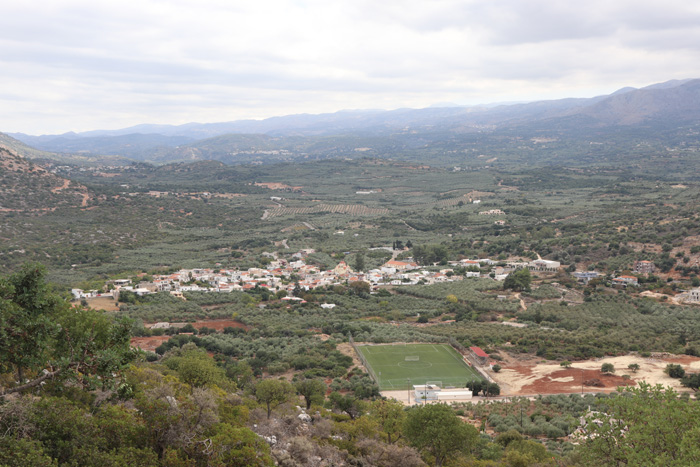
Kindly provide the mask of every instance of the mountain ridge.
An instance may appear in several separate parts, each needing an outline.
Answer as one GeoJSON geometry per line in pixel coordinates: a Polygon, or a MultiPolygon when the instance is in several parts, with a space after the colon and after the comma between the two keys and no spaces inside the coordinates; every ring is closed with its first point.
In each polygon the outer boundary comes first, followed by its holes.
{"type": "MultiPolygon", "coordinates": [[[[192,123],[177,126],[144,124],[110,132],[101,130],[77,134],[32,136],[19,134],[12,135],[45,151],[64,152],[86,156],[111,154],[151,163],[163,163],[212,159],[234,164],[283,162],[338,157],[389,157],[393,154],[411,153],[414,160],[420,160],[419,148],[428,148],[426,155],[433,151],[454,153],[455,148],[473,148],[476,141],[491,137],[495,139],[545,137],[583,142],[607,134],[622,133],[632,135],[643,134],[676,145],[683,134],[675,129],[700,124],[700,79],[666,81],[638,89],[626,87],[609,94],[587,98],[571,98],[487,107],[432,107],[421,109],[369,110],[346,110],[325,114],[302,114],[274,117],[268,119],[200,124],[192,123]],[[161,131],[161,133],[133,133],[137,131],[161,131]]],[[[456,156],[450,158],[450,163],[460,161],[456,156]]]]}
{"type": "Polygon", "coordinates": [[[378,117],[391,120],[401,116],[416,115],[426,120],[466,115],[479,117],[489,115],[486,120],[493,120],[507,111],[532,108],[542,109],[551,108],[558,109],[571,107],[576,108],[596,103],[614,96],[638,92],[648,92],[654,90],[666,90],[680,87],[692,81],[700,81],[695,79],[672,80],[640,88],[624,87],[610,94],[585,98],[568,98],[534,101],[525,103],[466,106],[431,106],[419,109],[401,108],[392,110],[372,109],[346,109],[328,113],[315,114],[303,113],[269,117],[261,120],[246,119],[224,122],[203,123],[191,122],[179,125],[146,123],[115,130],[93,130],[79,133],[69,132],[58,135],[29,135],[21,133],[7,133],[11,136],[24,142],[29,138],[52,140],[60,138],[73,139],[114,136],[125,136],[130,134],[172,136],[178,136],[201,139],[228,133],[251,134],[260,133],[284,136],[289,131],[316,133],[319,122],[323,122],[331,128],[355,129],[373,124],[378,117]]]}

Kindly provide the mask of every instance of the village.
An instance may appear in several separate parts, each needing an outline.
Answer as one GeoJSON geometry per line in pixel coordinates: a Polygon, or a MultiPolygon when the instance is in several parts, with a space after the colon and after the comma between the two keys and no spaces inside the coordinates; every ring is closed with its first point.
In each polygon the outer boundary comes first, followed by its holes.
{"type": "Polygon", "coordinates": [[[250,268],[246,270],[197,268],[180,270],[171,274],[151,276],[150,281],[134,284],[131,279],[116,279],[108,282],[102,291],[97,290],[85,291],[81,289],[72,289],[73,298],[77,300],[96,297],[112,297],[117,300],[121,292],[127,291],[140,296],[161,292],[168,292],[182,299],[185,292],[219,292],[246,291],[257,288],[264,288],[289,300],[294,300],[294,290],[308,290],[330,286],[351,284],[355,282],[367,282],[373,292],[382,286],[392,286],[429,284],[484,277],[503,282],[510,272],[523,268],[544,272],[555,272],[561,267],[559,262],[540,259],[528,262],[500,262],[490,259],[465,259],[448,263],[446,267],[435,270],[423,268],[410,258],[405,261],[390,260],[380,267],[366,272],[356,272],[343,260],[331,270],[321,270],[316,266],[308,264],[303,259],[316,251],[312,249],[304,249],[293,255],[291,261],[278,258],[274,253],[264,253],[272,258],[266,268],[250,268]],[[463,275],[454,273],[457,268],[463,269],[463,275]]]}

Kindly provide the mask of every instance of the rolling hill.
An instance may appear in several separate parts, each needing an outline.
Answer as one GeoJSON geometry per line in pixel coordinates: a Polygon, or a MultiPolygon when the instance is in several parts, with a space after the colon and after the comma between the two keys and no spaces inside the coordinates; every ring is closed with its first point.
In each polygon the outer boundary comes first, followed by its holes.
{"type": "MultiPolygon", "coordinates": [[[[73,153],[73,160],[101,155],[115,155],[141,161],[160,163],[200,160],[218,160],[229,164],[260,163],[345,157],[353,158],[366,156],[404,159],[441,164],[474,164],[471,155],[492,153],[504,161],[516,159],[527,163],[527,151],[534,152],[530,162],[568,163],[573,150],[588,153],[591,142],[605,140],[609,147],[603,154],[604,161],[627,144],[638,145],[640,138],[654,147],[694,146],[698,143],[697,130],[700,126],[700,79],[661,83],[640,89],[624,88],[609,95],[590,98],[574,98],[490,107],[433,107],[424,109],[372,110],[347,110],[330,114],[281,116],[258,121],[249,120],[205,124],[191,123],[179,126],[146,124],[119,130],[48,136],[10,135],[41,150],[73,153]],[[522,142],[534,138],[555,143],[547,145],[540,144],[523,152],[522,142]],[[567,149],[553,152],[555,146],[567,149]]],[[[27,151],[29,157],[42,157],[27,151]]]]}
{"type": "Polygon", "coordinates": [[[9,149],[0,147],[0,211],[4,212],[23,211],[32,211],[41,212],[53,210],[59,207],[72,207],[86,205],[90,197],[87,188],[79,184],[57,176],[40,167],[9,149]]]}

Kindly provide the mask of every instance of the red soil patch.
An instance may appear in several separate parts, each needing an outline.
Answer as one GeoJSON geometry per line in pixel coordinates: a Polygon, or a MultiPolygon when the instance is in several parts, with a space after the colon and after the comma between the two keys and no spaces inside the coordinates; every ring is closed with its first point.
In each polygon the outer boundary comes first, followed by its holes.
{"type": "Polygon", "coordinates": [[[675,355],[664,358],[664,360],[670,363],[685,365],[689,365],[698,361],[698,357],[685,355],[675,355]]]}
{"type": "MultiPolygon", "coordinates": [[[[174,336],[166,335],[161,336],[141,337],[135,337],[131,339],[131,344],[133,347],[137,347],[143,350],[155,352],[155,349],[163,343],[167,341],[174,336]]],[[[243,324],[239,322],[231,320],[220,319],[216,320],[199,321],[191,324],[197,329],[201,329],[203,327],[220,331],[227,327],[241,328],[247,331],[250,329],[243,324]]],[[[189,333],[180,333],[184,335],[189,333]]]]}
{"type": "Polygon", "coordinates": [[[562,369],[551,374],[540,378],[529,384],[522,387],[519,393],[523,395],[540,394],[548,394],[573,393],[581,391],[582,385],[584,381],[583,392],[600,391],[607,392],[615,389],[620,386],[633,385],[637,384],[632,379],[626,380],[617,375],[607,374],[603,374],[598,370],[562,369]],[[585,381],[597,380],[601,382],[603,386],[586,386],[585,381]]]}
{"type": "Polygon", "coordinates": [[[191,324],[197,329],[201,329],[202,327],[206,327],[210,329],[215,329],[218,331],[222,331],[225,327],[241,328],[247,331],[250,329],[247,326],[239,322],[232,320],[219,319],[215,320],[199,321],[191,324]]]}

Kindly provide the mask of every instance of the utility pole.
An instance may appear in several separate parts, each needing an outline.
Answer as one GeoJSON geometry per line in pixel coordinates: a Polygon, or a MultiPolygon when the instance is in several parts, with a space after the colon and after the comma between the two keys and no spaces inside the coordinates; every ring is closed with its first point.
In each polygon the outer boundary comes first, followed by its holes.
{"type": "Polygon", "coordinates": [[[407,388],[408,404],[410,407],[410,396],[411,382],[410,378],[407,378],[407,388]]]}

